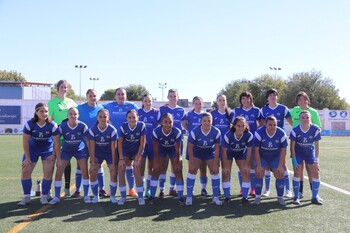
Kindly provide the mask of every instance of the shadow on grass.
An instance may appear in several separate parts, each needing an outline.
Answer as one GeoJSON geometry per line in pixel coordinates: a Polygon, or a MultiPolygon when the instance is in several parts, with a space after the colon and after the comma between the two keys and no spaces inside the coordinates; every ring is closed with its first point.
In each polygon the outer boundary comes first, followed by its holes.
{"type": "Polygon", "coordinates": [[[187,218],[195,220],[201,220],[216,216],[227,218],[240,218],[245,216],[249,216],[269,214],[274,212],[287,210],[293,208],[300,208],[308,206],[311,202],[308,200],[302,200],[301,205],[297,207],[287,200],[287,206],[282,206],[277,202],[277,198],[263,198],[260,205],[241,205],[241,198],[233,197],[229,205],[217,206],[213,203],[210,197],[194,196],[192,206],[180,206],[176,198],[168,197],[162,200],[158,199],[154,205],[139,206],[136,198],[128,198],[124,206],[120,206],[110,203],[109,199],[101,199],[99,203],[95,204],[85,204],[82,198],[71,198],[63,199],[59,204],[52,206],[42,206],[37,198],[33,199],[30,205],[23,207],[18,207],[16,202],[4,203],[0,204],[0,219],[23,216],[21,220],[15,220],[14,223],[19,223],[28,220],[28,216],[35,216],[29,221],[36,221],[41,219],[62,217],[66,218],[62,222],[69,222],[84,221],[88,219],[110,217],[109,221],[127,221],[136,218],[148,218],[153,221],[169,221],[178,218],[187,218]],[[35,215],[38,212],[42,213],[35,215]]]}

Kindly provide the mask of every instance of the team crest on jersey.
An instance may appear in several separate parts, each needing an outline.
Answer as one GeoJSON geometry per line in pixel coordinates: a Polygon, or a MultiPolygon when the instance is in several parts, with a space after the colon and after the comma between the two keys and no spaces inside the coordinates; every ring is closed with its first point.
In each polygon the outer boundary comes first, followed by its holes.
{"type": "Polygon", "coordinates": [[[312,139],[314,137],[311,135],[310,134],[309,139],[312,139]]]}
{"type": "Polygon", "coordinates": [[[138,132],[135,134],[138,136],[140,136],[140,133],[138,132]]]}
{"type": "Polygon", "coordinates": [[[279,140],[275,140],[275,143],[279,143],[279,140]]]}

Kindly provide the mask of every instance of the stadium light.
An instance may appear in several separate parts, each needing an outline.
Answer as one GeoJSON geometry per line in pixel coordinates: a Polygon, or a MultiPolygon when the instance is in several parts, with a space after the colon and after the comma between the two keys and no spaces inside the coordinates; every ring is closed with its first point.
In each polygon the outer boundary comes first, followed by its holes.
{"type": "Polygon", "coordinates": [[[167,83],[159,83],[159,87],[162,91],[162,101],[164,101],[164,89],[167,88],[167,83]]]}
{"type": "Polygon", "coordinates": [[[81,69],[83,69],[87,68],[87,65],[75,65],[75,68],[79,68],[79,90],[80,88],[79,93],[80,98],[81,96],[81,69]]]}
{"type": "Polygon", "coordinates": [[[270,70],[274,70],[275,74],[274,75],[275,84],[275,88],[276,90],[277,81],[276,72],[277,70],[281,70],[281,68],[277,67],[278,68],[274,67],[270,67],[269,66],[270,70]]]}
{"type": "Polygon", "coordinates": [[[98,78],[94,78],[90,77],[89,79],[93,81],[93,89],[95,89],[95,81],[98,81],[100,79],[98,78]]]}

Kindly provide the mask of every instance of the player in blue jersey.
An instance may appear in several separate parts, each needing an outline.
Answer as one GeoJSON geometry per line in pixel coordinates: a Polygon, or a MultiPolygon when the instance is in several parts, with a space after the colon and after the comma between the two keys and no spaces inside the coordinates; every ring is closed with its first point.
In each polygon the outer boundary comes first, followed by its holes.
{"type": "Polygon", "coordinates": [[[23,146],[24,154],[22,160],[22,164],[21,181],[24,197],[18,204],[20,206],[24,206],[30,203],[30,196],[32,185],[31,175],[40,156],[41,157],[43,168],[42,195],[40,200],[41,204],[48,204],[47,196],[51,186],[53,172],[55,161],[55,156],[52,152],[59,153],[60,147],[58,125],[52,121],[48,114],[48,106],[43,103],[38,103],[35,107],[34,117],[26,123],[23,129],[23,146]]]}
{"type": "Polygon", "coordinates": [[[133,109],[128,111],[126,116],[127,122],[123,123],[121,127],[118,141],[119,161],[118,167],[119,177],[119,188],[121,196],[120,200],[118,201],[118,205],[124,205],[126,200],[126,180],[125,182],[126,167],[129,166],[134,167],[134,172],[136,184],[136,191],[138,195],[138,201],[139,205],[146,205],[143,196],[143,184],[141,176],[141,160],[142,154],[144,150],[146,142],[146,127],[145,123],[139,120],[137,110],[133,109]]]}
{"type": "MultiPolygon", "coordinates": [[[[263,118],[261,114],[261,112],[259,108],[254,106],[253,95],[249,92],[242,92],[239,97],[239,101],[241,105],[240,107],[236,107],[233,111],[234,117],[241,116],[245,117],[246,120],[249,126],[249,127],[250,132],[254,135],[256,129],[262,125],[263,125],[263,118]]],[[[252,152],[252,160],[250,161],[251,165],[250,176],[251,186],[250,195],[253,196],[255,195],[254,186],[255,188],[255,171],[253,163],[254,157],[254,149],[252,152]]],[[[238,174],[240,183],[242,182],[242,176],[238,170],[238,174]]],[[[241,189],[240,194],[242,191],[241,189]]]]}
{"type": "MultiPolygon", "coordinates": [[[[163,115],[166,113],[170,113],[173,117],[174,125],[176,127],[182,131],[182,124],[185,119],[185,111],[183,107],[177,105],[179,98],[178,90],[176,89],[169,89],[168,91],[168,95],[167,97],[169,101],[167,105],[160,107],[160,114],[163,115]]],[[[168,165],[164,166],[163,170],[160,175],[160,192],[159,196],[162,198],[164,195],[164,189],[166,178],[166,173],[168,165]]],[[[177,197],[177,192],[174,188],[176,182],[175,175],[174,171],[171,170],[170,175],[170,180],[169,195],[177,197]]],[[[182,133],[181,140],[180,157],[182,160],[183,139],[183,135],[182,133]]],[[[167,164],[168,164],[169,160],[167,160],[167,164]]]]}
{"type": "Polygon", "coordinates": [[[283,198],[284,186],[284,180],[286,153],[286,149],[288,144],[286,135],[283,129],[279,128],[277,125],[277,119],[273,116],[268,116],[265,120],[265,125],[261,127],[255,132],[254,139],[254,153],[256,164],[256,171],[255,190],[256,194],[254,204],[260,204],[263,181],[264,176],[266,167],[268,166],[271,168],[276,180],[275,186],[277,191],[278,201],[281,205],[287,205],[283,198]]]}
{"type": "MultiPolygon", "coordinates": [[[[79,121],[84,123],[90,128],[96,125],[97,114],[99,110],[103,108],[103,106],[97,103],[97,94],[96,90],[92,89],[88,89],[86,93],[87,102],[79,105],[78,104],[77,108],[79,112],[79,121]]],[[[99,169],[97,177],[99,186],[99,197],[110,197],[104,189],[105,182],[104,177],[104,171],[102,165],[100,169],[99,169]]],[[[82,180],[82,174],[78,162],[75,176],[76,186],[76,190],[72,196],[70,196],[74,198],[80,196],[80,191],[82,180]]],[[[89,143],[87,138],[84,138],[86,147],[86,152],[88,156],[88,145],[89,143]]]]}
{"type": "Polygon", "coordinates": [[[109,111],[106,109],[102,109],[98,111],[97,120],[97,124],[89,129],[89,137],[90,173],[90,184],[93,195],[92,203],[96,203],[99,201],[98,188],[97,173],[100,168],[103,161],[105,160],[108,166],[110,173],[110,201],[113,203],[117,203],[117,199],[115,197],[117,189],[117,163],[116,148],[118,136],[117,130],[109,123],[109,111]]]}
{"type": "Polygon", "coordinates": [[[220,184],[219,166],[220,160],[219,151],[220,153],[220,145],[221,135],[220,130],[216,127],[212,125],[212,115],[209,113],[203,113],[201,119],[201,125],[194,128],[190,133],[188,139],[189,169],[187,179],[187,192],[186,205],[192,205],[192,201],[193,191],[195,183],[196,175],[202,161],[205,161],[209,168],[211,175],[212,182],[213,202],[217,205],[223,205],[219,198],[220,184]]]}
{"type": "Polygon", "coordinates": [[[300,120],[301,124],[293,128],[290,135],[291,145],[292,165],[293,163],[294,171],[293,185],[294,193],[294,204],[300,205],[299,196],[300,181],[301,169],[301,165],[304,161],[310,172],[310,178],[312,182],[312,203],[318,205],[323,205],[323,201],[318,195],[320,184],[319,154],[320,152],[321,129],[317,126],[311,123],[311,114],[305,110],[300,113],[300,120]]]}
{"type": "MultiPolygon", "coordinates": [[[[275,116],[277,120],[277,126],[283,129],[284,129],[284,122],[285,118],[289,123],[291,126],[292,124],[292,120],[291,116],[287,107],[283,105],[278,103],[278,94],[277,90],[273,89],[269,89],[266,93],[266,95],[265,96],[268,102],[267,103],[261,110],[263,118],[265,118],[268,116],[275,116]]],[[[268,166],[265,172],[265,190],[262,195],[263,196],[269,196],[270,192],[270,188],[271,172],[268,166]]],[[[286,192],[285,197],[291,198],[293,195],[290,188],[290,179],[288,170],[287,163],[285,165],[286,169],[284,177],[285,179],[286,192]]]]}
{"type": "MultiPolygon", "coordinates": [[[[202,112],[203,100],[201,97],[195,96],[192,101],[193,109],[192,111],[186,113],[185,117],[185,121],[183,121],[183,127],[187,130],[189,134],[195,127],[201,125],[201,119],[203,111],[202,112]]],[[[208,177],[207,176],[207,165],[205,161],[202,161],[202,162],[199,168],[200,172],[200,177],[201,195],[204,196],[209,196],[209,195],[206,189],[208,177]]],[[[186,155],[186,159],[188,160],[189,159],[188,154],[188,144],[187,142],[186,155]]]]}
{"type": "Polygon", "coordinates": [[[150,197],[150,183],[152,175],[154,157],[153,140],[152,135],[153,131],[157,126],[160,119],[160,113],[158,109],[153,108],[152,103],[153,102],[151,94],[145,94],[142,98],[142,109],[138,109],[139,120],[144,122],[146,126],[146,143],[144,151],[142,155],[142,167],[141,171],[142,179],[143,181],[144,179],[146,160],[148,160],[148,173],[147,177],[145,193],[144,197],[150,197]]]}
{"type": "Polygon", "coordinates": [[[75,157],[80,168],[83,178],[84,200],[85,203],[91,203],[91,199],[88,195],[89,189],[89,178],[87,164],[87,159],[88,157],[87,150],[85,150],[86,146],[84,138],[87,137],[88,132],[88,128],[86,124],[78,120],[79,114],[78,110],[74,106],[68,110],[68,121],[65,121],[60,124],[59,129],[60,134],[63,138],[63,144],[61,148],[61,152],[56,154],[57,164],[56,162],[57,167],[54,184],[55,190],[55,197],[48,203],[52,204],[56,204],[60,202],[60,193],[62,185],[62,176],[65,168],[70,161],[72,157],[75,157]]]}
{"type": "Polygon", "coordinates": [[[170,159],[173,171],[174,171],[176,180],[176,184],[178,193],[178,200],[180,205],[184,205],[183,192],[183,186],[184,186],[182,170],[182,165],[180,149],[181,147],[181,140],[182,134],[181,130],[174,126],[174,122],[173,117],[170,113],[165,113],[161,118],[161,125],[153,130],[154,159],[153,168],[154,168],[151,180],[151,196],[149,199],[149,204],[154,204],[155,200],[155,195],[158,184],[159,177],[161,173],[167,165],[167,160],[170,159]]]}
{"type": "MultiPolygon", "coordinates": [[[[116,89],[115,93],[115,97],[116,101],[111,102],[104,105],[102,106],[111,112],[110,113],[110,121],[113,126],[119,131],[119,130],[121,126],[126,120],[126,114],[129,110],[134,109],[139,109],[139,107],[133,103],[128,101],[127,100],[127,94],[125,89],[120,87],[116,89]]],[[[131,166],[127,166],[126,170],[126,174],[129,188],[129,195],[137,198],[137,194],[134,188],[134,176],[133,167],[131,166]]]]}
{"type": "Polygon", "coordinates": [[[242,175],[242,182],[241,186],[242,192],[242,204],[249,204],[248,198],[248,194],[250,187],[250,166],[249,162],[251,158],[253,142],[253,134],[249,131],[249,127],[244,117],[238,115],[234,120],[233,124],[230,130],[223,137],[221,143],[222,147],[222,151],[223,159],[222,157],[223,166],[222,170],[223,176],[223,186],[225,198],[224,204],[230,203],[230,182],[232,163],[234,159],[242,175]]]}

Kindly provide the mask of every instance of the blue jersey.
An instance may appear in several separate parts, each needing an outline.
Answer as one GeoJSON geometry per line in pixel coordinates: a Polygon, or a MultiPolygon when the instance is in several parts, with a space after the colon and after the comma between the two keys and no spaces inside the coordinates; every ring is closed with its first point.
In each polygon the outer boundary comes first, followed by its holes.
{"type": "Polygon", "coordinates": [[[233,119],[233,115],[232,112],[230,113],[228,117],[227,118],[226,112],[220,112],[219,110],[215,110],[211,112],[211,113],[213,120],[213,121],[212,125],[216,127],[220,130],[221,134],[221,135],[225,135],[226,133],[229,129],[233,119]]]}
{"type": "Polygon", "coordinates": [[[171,158],[175,156],[176,154],[176,144],[181,141],[181,137],[182,133],[181,130],[174,126],[169,134],[164,134],[162,126],[159,126],[153,130],[153,140],[157,141],[158,143],[158,150],[159,156],[163,157],[168,156],[171,158]]]}
{"type": "Polygon", "coordinates": [[[106,128],[104,130],[100,130],[98,126],[99,125],[96,125],[89,129],[89,140],[91,140],[95,142],[95,156],[98,157],[102,158],[111,157],[112,155],[112,150],[111,146],[112,142],[117,140],[118,139],[118,135],[116,130],[112,125],[108,124],[106,128]]]}
{"type": "Polygon", "coordinates": [[[202,113],[197,113],[194,111],[190,111],[192,112],[187,112],[185,116],[185,121],[186,119],[188,123],[187,128],[188,126],[188,132],[190,133],[196,126],[200,126],[201,124],[202,113]]]}
{"type": "Polygon", "coordinates": [[[160,110],[161,116],[165,114],[166,113],[170,113],[173,117],[174,122],[174,126],[181,130],[182,128],[182,121],[185,120],[185,112],[184,108],[183,108],[179,106],[175,106],[177,107],[172,108],[168,106],[163,106],[159,108],[161,109],[160,110]]]}
{"type": "Polygon", "coordinates": [[[79,112],[79,121],[83,122],[90,128],[96,124],[97,122],[97,117],[98,111],[102,109],[104,107],[101,105],[97,105],[94,107],[93,107],[87,104],[89,103],[83,103],[85,104],[78,105],[77,108],[79,112]]]}
{"type": "Polygon", "coordinates": [[[235,134],[231,131],[228,131],[224,136],[221,142],[222,147],[227,148],[227,153],[235,156],[238,157],[246,156],[247,151],[247,147],[252,147],[253,143],[253,135],[250,131],[244,132],[242,136],[238,139],[235,134]]]}
{"type": "Polygon", "coordinates": [[[284,119],[290,118],[291,116],[289,111],[287,107],[281,104],[276,104],[278,105],[274,108],[271,108],[268,104],[264,106],[261,111],[262,112],[262,116],[265,120],[268,116],[274,116],[277,120],[277,126],[283,129],[284,129],[284,119]]]}
{"type": "Polygon", "coordinates": [[[144,122],[139,121],[135,124],[137,125],[132,129],[128,123],[128,122],[123,123],[123,124],[120,129],[120,133],[119,137],[123,138],[122,146],[123,152],[123,156],[127,156],[133,158],[137,153],[139,149],[140,145],[140,141],[141,137],[146,135],[146,126],[144,122]]]}
{"type": "Polygon", "coordinates": [[[318,126],[311,124],[308,130],[305,132],[301,129],[301,125],[299,125],[293,128],[290,134],[290,140],[296,142],[295,145],[295,149],[296,155],[304,158],[306,157],[315,156],[315,149],[314,142],[321,140],[321,133],[320,135],[321,130],[318,126]]]}
{"type": "Polygon", "coordinates": [[[36,122],[31,121],[33,120],[28,120],[23,129],[23,133],[26,134],[30,135],[29,144],[30,151],[31,155],[34,154],[38,154],[49,153],[53,151],[53,140],[52,136],[55,136],[59,134],[58,127],[56,123],[52,121],[51,123],[46,122],[43,126],[41,126],[36,122]]]}
{"type": "Polygon", "coordinates": [[[82,122],[79,121],[77,125],[73,128],[69,126],[68,121],[64,121],[66,122],[61,123],[59,127],[60,134],[63,138],[63,144],[61,150],[62,153],[75,155],[79,152],[85,152],[84,150],[86,146],[84,142],[84,138],[89,135],[88,134],[88,128],[86,124],[82,122]]]}
{"type": "Polygon", "coordinates": [[[143,109],[139,109],[138,112],[139,117],[139,121],[141,121],[145,123],[146,127],[146,144],[151,144],[153,143],[152,139],[152,135],[153,131],[157,126],[160,119],[160,112],[153,109],[146,111],[143,109]]]}
{"type": "Polygon", "coordinates": [[[191,131],[189,136],[188,138],[188,142],[193,144],[193,155],[198,158],[205,160],[209,159],[213,159],[215,155],[215,145],[220,143],[221,138],[221,134],[220,130],[216,127],[212,125],[208,133],[204,133],[201,126],[197,126],[191,131]]]}
{"type": "Polygon", "coordinates": [[[243,109],[243,107],[237,107],[233,110],[234,116],[235,117],[239,116],[243,116],[246,120],[249,125],[249,131],[253,133],[254,134],[257,129],[258,124],[257,121],[261,119],[263,119],[260,109],[256,107],[252,106],[251,108],[247,110],[243,109]]]}
{"type": "Polygon", "coordinates": [[[124,104],[119,104],[115,101],[113,102],[111,102],[104,105],[102,106],[105,108],[109,111],[110,115],[110,121],[115,128],[119,130],[121,125],[125,122],[126,122],[126,114],[129,110],[134,109],[138,110],[139,109],[137,105],[128,101],[124,102],[124,104]]]}
{"type": "Polygon", "coordinates": [[[257,130],[254,135],[254,146],[259,148],[260,157],[261,157],[267,161],[270,161],[277,157],[281,156],[280,155],[281,148],[286,148],[288,144],[287,139],[287,137],[283,129],[277,127],[275,134],[271,136],[268,135],[267,131],[266,126],[263,126],[258,129],[257,130]]]}

